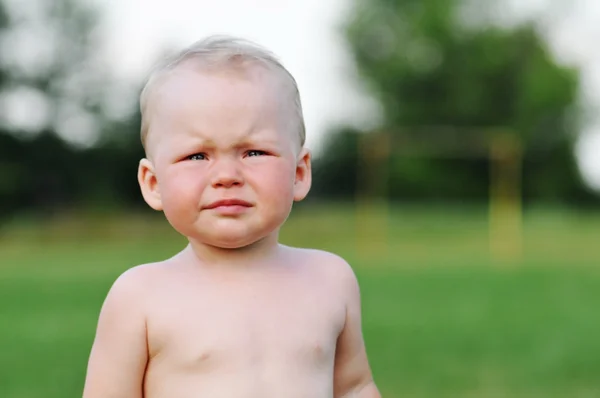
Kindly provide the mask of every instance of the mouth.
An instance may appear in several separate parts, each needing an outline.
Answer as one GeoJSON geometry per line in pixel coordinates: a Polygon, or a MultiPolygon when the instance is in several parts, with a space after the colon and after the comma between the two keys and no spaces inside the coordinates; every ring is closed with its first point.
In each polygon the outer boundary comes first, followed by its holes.
{"type": "Polygon", "coordinates": [[[230,208],[239,207],[243,207],[245,208],[252,207],[252,204],[246,201],[241,200],[237,199],[226,199],[222,200],[216,201],[204,207],[206,209],[230,208]]]}

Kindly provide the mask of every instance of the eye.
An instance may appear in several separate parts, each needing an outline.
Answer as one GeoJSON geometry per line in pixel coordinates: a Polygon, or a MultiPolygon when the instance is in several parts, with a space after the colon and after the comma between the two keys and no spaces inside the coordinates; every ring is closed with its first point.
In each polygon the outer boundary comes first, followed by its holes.
{"type": "Polygon", "coordinates": [[[264,151],[258,150],[249,150],[247,153],[247,155],[248,157],[263,156],[268,154],[264,151]]]}
{"type": "Polygon", "coordinates": [[[204,160],[206,159],[206,155],[203,153],[199,153],[191,155],[186,158],[188,160],[204,160]]]}

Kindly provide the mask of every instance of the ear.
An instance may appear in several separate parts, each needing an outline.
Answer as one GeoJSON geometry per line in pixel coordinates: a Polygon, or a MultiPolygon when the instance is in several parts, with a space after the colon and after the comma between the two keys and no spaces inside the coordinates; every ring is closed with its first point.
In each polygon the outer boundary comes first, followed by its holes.
{"type": "Polygon", "coordinates": [[[158,182],[152,162],[145,158],[140,161],[138,171],[138,180],[144,200],[153,209],[159,211],[163,210],[161,197],[158,182]]]}
{"type": "Polygon", "coordinates": [[[312,182],[311,157],[310,151],[306,148],[302,148],[297,161],[295,178],[294,187],[294,200],[299,201],[303,200],[307,195],[310,190],[312,182]]]}

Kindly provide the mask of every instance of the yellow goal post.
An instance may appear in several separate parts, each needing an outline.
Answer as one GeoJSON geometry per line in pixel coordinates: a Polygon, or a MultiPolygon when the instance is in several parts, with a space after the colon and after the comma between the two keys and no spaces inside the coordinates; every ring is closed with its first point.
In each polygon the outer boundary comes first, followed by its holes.
{"type": "Polygon", "coordinates": [[[490,253],[493,259],[503,261],[512,261],[520,259],[522,252],[522,203],[521,194],[522,144],[515,132],[505,129],[484,127],[480,128],[468,127],[428,126],[430,127],[405,128],[400,131],[377,131],[360,134],[358,147],[359,166],[357,177],[356,207],[357,233],[357,247],[365,252],[370,249],[387,250],[390,240],[388,224],[390,206],[384,195],[379,195],[388,184],[389,174],[388,160],[391,156],[432,157],[487,158],[490,162],[489,207],[489,243],[490,253]],[[362,244],[366,241],[370,242],[368,248],[362,244]]]}

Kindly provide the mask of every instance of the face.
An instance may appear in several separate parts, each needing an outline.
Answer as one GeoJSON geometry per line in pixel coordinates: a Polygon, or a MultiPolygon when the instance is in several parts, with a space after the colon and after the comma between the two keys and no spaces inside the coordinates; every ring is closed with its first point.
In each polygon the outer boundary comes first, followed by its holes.
{"type": "Polygon", "coordinates": [[[233,73],[205,74],[196,71],[182,70],[172,76],[158,88],[150,105],[151,118],[147,144],[148,158],[141,161],[138,176],[144,198],[152,208],[163,211],[173,227],[192,241],[224,248],[244,247],[277,233],[290,213],[293,202],[304,198],[310,187],[310,155],[305,149],[299,148],[297,136],[287,128],[286,111],[278,100],[277,85],[258,72],[241,75],[233,73]]]}

